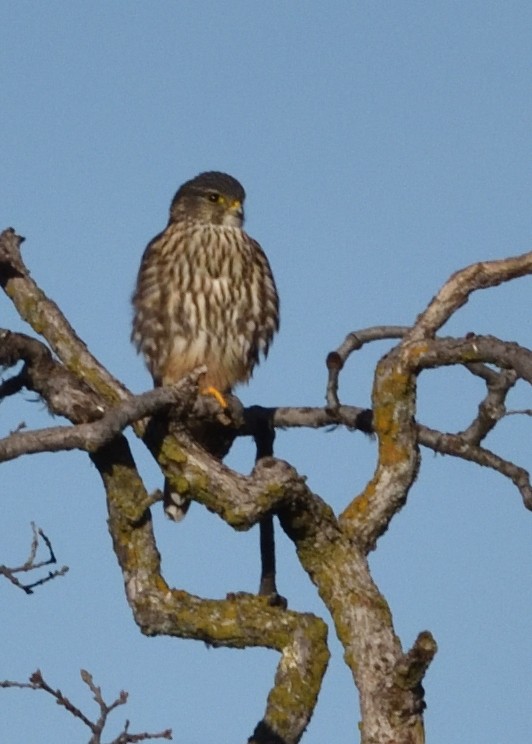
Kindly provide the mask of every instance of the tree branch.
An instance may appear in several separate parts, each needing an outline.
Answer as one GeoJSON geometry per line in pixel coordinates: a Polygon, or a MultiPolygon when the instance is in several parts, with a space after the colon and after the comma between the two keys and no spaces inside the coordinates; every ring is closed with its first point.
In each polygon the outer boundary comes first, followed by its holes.
{"type": "Polygon", "coordinates": [[[15,586],[21,589],[27,594],[32,594],[35,588],[49,581],[66,574],[69,569],[65,566],[53,571],[49,571],[47,575],[31,583],[25,584],[20,581],[15,574],[26,573],[37,570],[46,566],[55,565],[57,562],[51,542],[42,529],[36,527],[35,523],[31,523],[33,536],[28,559],[21,566],[15,567],[8,567],[4,565],[0,565],[0,575],[2,575],[15,586]],[[42,540],[48,550],[49,556],[47,559],[38,562],[36,558],[40,540],[42,540]]]}
{"type": "Polygon", "coordinates": [[[328,378],[326,392],[327,408],[333,411],[339,410],[341,404],[338,397],[339,375],[351,353],[360,349],[366,344],[375,341],[402,338],[410,329],[406,326],[378,326],[349,333],[339,347],[328,354],[326,361],[328,372],[328,378]]]}
{"type": "Polygon", "coordinates": [[[0,285],[13,302],[21,318],[30,324],[34,331],[44,336],[51,348],[68,370],[74,373],[77,378],[84,381],[95,391],[111,402],[126,398],[129,394],[127,388],[109,373],[88,350],[86,344],[79,338],[58,307],[36,284],[31,277],[22,259],[20,248],[24,238],[16,234],[12,227],[0,233],[0,285]]]}
{"type": "Polygon", "coordinates": [[[312,714],[329,657],[326,641],[327,627],[321,619],[307,613],[298,613],[271,606],[266,598],[242,594],[230,594],[226,600],[200,599],[182,590],[170,589],[161,574],[160,556],[156,548],[149,511],[144,508],[148,497],[134,465],[127,443],[123,438],[117,438],[110,445],[93,453],[92,458],[101,475],[108,497],[109,527],[117,557],[123,572],[127,597],[137,623],[145,635],[165,635],[202,640],[212,645],[238,648],[257,646],[278,650],[281,655],[274,686],[269,694],[266,712],[262,723],[277,734],[287,744],[296,743],[300,738],[312,714]],[[291,703],[286,705],[287,695],[291,703]]]}
{"type": "Polygon", "coordinates": [[[178,415],[189,408],[197,392],[197,378],[204,372],[201,368],[197,373],[187,376],[174,386],[154,389],[138,396],[132,396],[111,409],[96,421],[72,426],[61,426],[37,430],[16,432],[0,440],[0,462],[10,460],[23,455],[44,452],[66,451],[76,449],[94,452],[107,443],[128,426],[138,420],[158,413],[172,406],[173,412],[178,415]]]}
{"type": "Polygon", "coordinates": [[[532,274],[532,251],[518,256],[499,260],[475,263],[468,267],[454,273],[437,294],[423,313],[419,315],[414,325],[405,339],[409,341],[431,338],[459,308],[466,304],[471,294],[475,291],[497,286],[506,281],[532,274]]]}
{"type": "Polygon", "coordinates": [[[258,420],[271,426],[318,426],[342,424],[377,434],[379,458],[374,476],[363,493],[352,502],[339,519],[288,464],[268,457],[259,460],[249,478],[235,473],[201,447],[189,433],[189,418],[173,422],[171,435],[164,420],[143,418],[163,406],[164,390],[134,397],[91,356],[55,305],[32,282],[19,254],[20,240],[11,229],[0,236],[0,281],[22,316],[47,340],[60,362],[17,337],[3,340],[19,343],[26,351],[23,379],[39,390],[79,426],[55,434],[56,442],[84,444],[101,475],[107,495],[110,530],[134,618],[145,635],[165,634],[229,647],[262,646],[280,651],[281,657],[265,713],[250,741],[262,744],[297,744],[311,717],[327,662],[326,626],[320,618],[271,605],[267,598],[233,593],[224,600],[207,600],[168,586],[161,572],[160,558],[152,530],[149,497],[138,474],[126,440],[119,432],[130,422],[153,454],[176,492],[212,510],[235,529],[244,530],[275,513],[297,550],[298,556],[331,613],[348,664],[360,692],[363,717],[361,727],[363,744],[391,741],[403,744],[423,741],[423,691],[420,682],[437,648],[429,633],[421,633],[412,650],[405,654],[395,633],[389,607],[370,576],[367,555],[404,502],[418,471],[420,442],[497,468],[519,483],[521,489],[530,488],[527,474],[477,445],[498,418],[507,393],[516,378],[532,380],[532,351],[494,338],[470,336],[464,339],[434,339],[435,332],[475,289],[499,283],[532,270],[532,255],[478,265],[453,275],[412,329],[384,327],[351,334],[328,359],[327,409],[249,409],[231,433],[251,433],[258,420]],[[415,423],[417,377],[422,370],[453,364],[462,364],[487,381],[487,394],[472,425],[461,435],[440,435],[415,423]],[[378,364],[373,389],[373,412],[340,405],[338,398],[338,375],[349,354],[364,343],[382,338],[403,338],[378,364]],[[64,387],[79,394],[91,413],[84,421],[69,402],[57,401],[45,383],[36,379],[39,353],[53,375],[65,371],[64,387]],[[488,363],[510,371],[498,373],[477,365],[488,363]]]}
{"type": "Polygon", "coordinates": [[[86,383],[79,379],[54,358],[48,348],[41,341],[21,333],[13,333],[6,329],[0,329],[0,367],[9,368],[23,361],[25,365],[16,377],[17,385],[38,393],[46,403],[50,413],[64,416],[77,423],[91,421],[102,416],[105,409],[101,396],[94,392],[86,383]]]}
{"type": "MultiPolygon", "coordinates": [[[[99,708],[100,714],[97,721],[92,721],[59,690],[51,687],[45,680],[41,672],[37,670],[30,677],[27,683],[8,681],[0,681],[0,688],[13,688],[39,690],[46,692],[54,698],[57,704],[63,707],[71,714],[83,722],[85,726],[89,728],[92,734],[88,744],[102,744],[101,739],[109,714],[116,708],[127,703],[128,695],[124,690],[111,704],[105,703],[100,688],[95,685],[91,674],[84,670],[80,672],[82,680],[90,689],[99,708]]],[[[129,733],[129,721],[126,721],[122,732],[109,744],[129,744],[150,739],[172,739],[172,733],[170,729],[154,734],[147,733],[133,734],[129,733]]]]}
{"type": "MultiPolygon", "coordinates": [[[[470,334],[462,339],[447,338],[412,340],[418,335],[409,333],[400,344],[379,362],[374,380],[373,397],[373,421],[379,444],[379,460],[374,476],[362,494],[353,500],[340,517],[341,525],[365,551],[373,549],[377,540],[386,530],[392,517],[404,506],[409,491],[415,479],[419,466],[415,420],[417,376],[421,370],[457,364],[491,363],[514,372],[516,376],[532,384],[532,351],[513,343],[504,342],[490,336],[477,336],[470,334]]],[[[530,508],[530,488],[527,472],[514,466],[511,476],[503,460],[483,455],[484,460],[509,475],[519,488],[526,506],[530,508]]],[[[506,262],[502,262],[504,277],[508,269],[506,262]]],[[[473,456],[479,458],[478,449],[473,456]]],[[[477,274],[473,273],[473,278],[478,279],[477,274]]],[[[492,274],[491,281],[497,283],[492,274]]],[[[461,286],[462,295],[466,290],[461,286]]]]}
{"type": "Polygon", "coordinates": [[[461,435],[444,433],[429,428],[425,426],[418,426],[418,442],[438,453],[454,456],[493,469],[511,480],[518,489],[522,497],[524,505],[527,509],[532,510],[532,489],[529,473],[524,469],[488,450],[470,442],[461,435]]]}
{"type": "Polygon", "coordinates": [[[335,409],[316,407],[273,407],[267,408],[259,406],[252,406],[244,409],[244,424],[239,430],[239,435],[245,436],[253,433],[263,420],[273,427],[282,429],[299,427],[312,428],[334,427],[341,424],[351,430],[359,430],[367,434],[373,434],[372,421],[372,410],[353,406],[342,405],[335,409]]]}
{"type": "Polygon", "coordinates": [[[487,394],[478,407],[478,415],[465,430],[458,435],[471,444],[479,444],[506,414],[505,403],[508,394],[517,381],[518,377],[515,370],[504,370],[497,373],[484,365],[467,365],[468,370],[482,377],[484,372],[490,372],[484,378],[487,390],[487,394]],[[479,368],[482,368],[482,373],[479,373],[479,368]]]}

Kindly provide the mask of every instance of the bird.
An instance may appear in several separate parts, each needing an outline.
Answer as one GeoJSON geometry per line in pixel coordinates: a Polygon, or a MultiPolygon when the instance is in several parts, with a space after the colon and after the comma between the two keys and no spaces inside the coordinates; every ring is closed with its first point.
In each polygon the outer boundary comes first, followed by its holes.
{"type": "MultiPolygon", "coordinates": [[[[171,203],[167,227],[149,242],[142,257],[132,301],[133,313],[132,341],[143,356],[156,387],[173,384],[198,367],[205,366],[206,370],[200,384],[200,393],[213,395],[224,408],[226,397],[237,384],[248,382],[261,357],[266,357],[274,335],[279,330],[279,297],[270,264],[259,243],[243,230],[245,191],[240,182],[226,173],[210,171],[201,173],[179,187],[171,203]]],[[[165,482],[164,497],[165,511],[172,520],[179,521],[187,513],[189,501],[181,495],[173,492],[165,482]]]]}

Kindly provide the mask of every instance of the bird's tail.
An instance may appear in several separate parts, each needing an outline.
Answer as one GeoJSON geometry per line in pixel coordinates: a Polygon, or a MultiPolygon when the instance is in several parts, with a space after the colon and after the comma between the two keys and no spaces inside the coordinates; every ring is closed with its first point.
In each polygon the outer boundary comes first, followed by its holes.
{"type": "Polygon", "coordinates": [[[164,510],[168,518],[177,522],[181,521],[185,516],[190,506],[190,500],[184,496],[171,489],[169,482],[165,478],[163,496],[164,510]]]}

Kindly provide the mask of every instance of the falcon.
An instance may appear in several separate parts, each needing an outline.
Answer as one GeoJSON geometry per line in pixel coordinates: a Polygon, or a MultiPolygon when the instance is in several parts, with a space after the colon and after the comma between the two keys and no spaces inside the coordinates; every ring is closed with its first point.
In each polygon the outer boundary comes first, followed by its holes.
{"type": "MultiPolygon", "coordinates": [[[[168,226],[149,243],[143,255],[132,300],[134,309],[132,340],[144,358],[156,386],[173,384],[199,366],[206,366],[206,372],[201,382],[200,392],[214,395],[224,407],[225,397],[236,384],[248,382],[261,356],[266,357],[274,334],[279,329],[279,299],[269,262],[261,246],[243,230],[245,192],[239,181],[227,174],[215,171],[202,173],[181,186],[171,202],[168,226]]],[[[167,501],[167,514],[177,521],[185,514],[189,504],[179,494],[172,494],[167,501]]]]}

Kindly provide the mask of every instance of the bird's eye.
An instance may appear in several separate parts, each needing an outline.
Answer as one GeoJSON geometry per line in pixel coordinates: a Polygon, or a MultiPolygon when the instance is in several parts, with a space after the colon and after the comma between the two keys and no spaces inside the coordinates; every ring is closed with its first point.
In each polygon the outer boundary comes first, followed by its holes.
{"type": "Polygon", "coordinates": [[[210,201],[213,203],[215,203],[219,201],[220,199],[220,195],[217,193],[213,192],[208,195],[209,202],[210,201]]]}

